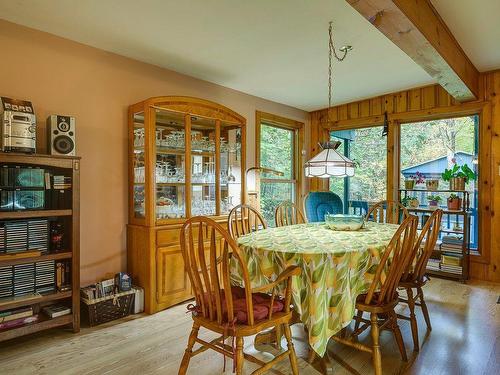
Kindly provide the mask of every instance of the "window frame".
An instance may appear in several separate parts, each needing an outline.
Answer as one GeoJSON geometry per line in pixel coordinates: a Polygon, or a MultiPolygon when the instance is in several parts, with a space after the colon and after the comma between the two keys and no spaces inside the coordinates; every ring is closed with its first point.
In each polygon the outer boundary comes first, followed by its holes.
{"type": "MultiPolygon", "coordinates": [[[[427,110],[407,111],[399,113],[387,113],[388,123],[387,148],[387,200],[398,200],[400,168],[400,136],[401,124],[409,124],[419,122],[474,115],[479,116],[479,152],[478,157],[480,182],[478,186],[479,201],[478,206],[478,215],[479,235],[477,252],[470,252],[474,263],[490,264],[491,251],[488,245],[491,228],[490,211],[492,193],[490,185],[492,171],[488,166],[488,160],[490,156],[491,130],[489,123],[491,119],[491,104],[484,102],[474,102],[466,105],[436,108],[427,110]]],[[[338,120],[331,125],[323,124],[321,135],[324,142],[330,131],[347,130],[384,125],[384,116],[377,115],[361,118],[338,120]]],[[[324,189],[329,190],[329,179],[324,185],[318,184],[324,189]]]]}
{"type": "Polygon", "coordinates": [[[255,162],[258,167],[261,167],[261,154],[260,150],[261,142],[261,125],[271,126],[287,130],[293,131],[293,158],[292,179],[274,178],[260,178],[257,174],[256,179],[256,187],[259,192],[259,202],[260,200],[260,183],[292,183],[294,186],[294,203],[300,206],[302,198],[302,147],[304,144],[304,123],[299,121],[260,111],[256,111],[255,120],[256,125],[255,128],[255,162]]]}

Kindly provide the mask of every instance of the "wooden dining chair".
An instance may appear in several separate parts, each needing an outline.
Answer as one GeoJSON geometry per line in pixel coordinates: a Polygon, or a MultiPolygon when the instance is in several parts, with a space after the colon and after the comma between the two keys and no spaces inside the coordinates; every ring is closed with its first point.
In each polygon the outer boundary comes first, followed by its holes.
{"type": "Polygon", "coordinates": [[[396,201],[385,200],[377,203],[370,208],[366,216],[366,221],[373,221],[381,223],[389,223],[398,224],[405,220],[409,215],[408,210],[400,203],[396,201]]]}
{"type": "Polygon", "coordinates": [[[256,209],[249,205],[241,204],[234,207],[230,212],[228,216],[228,228],[229,232],[233,239],[237,239],[239,237],[261,229],[267,229],[267,224],[265,220],[262,216],[256,209]]]}
{"type": "Polygon", "coordinates": [[[292,225],[305,223],[305,219],[304,216],[300,210],[297,205],[290,201],[284,201],[277,206],[275,212],[275,221],[276,227],[292,225]]]}
{"type": "Polygon", "coordinates": [[[193,326],[178,374],[186,374],[190,360],[194,356],[210,348],[228,357],[233,358],[233,364],[238,375],[242,374],[244,358],[261,366],[251,374],[261,374],[273,367],[279,361],[289,357],[293,375],[298,374],[297,360],[293,345],[289,323],[292,317],[291,305],[291,277],[300,274],[300,268],[293,266],[288,267],[272,282],[257,288],[251,288],[249,272],[235,241],[224,228],[210,218],[202,217],[193,217],[185,222],[181,230],[180,243],[186,270],[192,286],[196,304],[187,307],[192,312],[193,326]],[[277,355],[270,362],[265,362],[243,352],[244,337],[251,336],[273,327],[283,329],[289,349],[277,355]],[[244,287],[230,286],[230,257],[240,267],[244,287]],[[201,340],[198,336],[200,326],[221,336],[211,341],[201,340]],[[233,344],[228,346],[225,342],[227,337],[233,337],[233,344]],[[279,296],[277,291],[280,286],[285,291],[283,296],[279,296]],[[201,344],[200,348],[193,350],[195,343],[201,344]]]}
{"type": "Polygon", "coordinates": [[[431,256],[436,244],[440,230],[443,211],[439,209],[434,211],[421,230],[415,245],[413,252],[414,255],[407,268],[403,274],[398,287],[406,289],[407,299],[399,298],[400,302],[408,304],[410,312],[409,317],[398,313],[398,318],[410,321],[414,346],[414,351],[419,351],[418,325],[415,315],[415,306],[420,306],[427,326],[428,330],[432,330],[428,309],[425,301],[422,287],[426,284],[427,279],[426,274],[426,269],[428,261],[431,256]],[[413,289],[416,289],[416,294],[413,294],[413,289]]]}
{"type": "Polygon", "coordinates": [[[389,329],[393,332],[403,360],[407,361],[406,351],[400,330],[397,322],[397,318],[394,308],[399,302],[397,288],[403,273],[412,257],[413,248],[415,241],[418,218],[412,215],[405,219],[396,232],[382,255],[367,293],[359,295],[356,300],[356,308],[358,312],[355,318],[356,324],[354,330],[349,337],[331,337],[336,341],[366,352],[372,353],[375,374],[382,375],[381,355],[379,343],[379,334],[381,329],[389,329]],[[357,342],[357,337],[368,328],[371,328],[372,347],[357,342]],[[370,313],[370,320],[363,319],[363,312],[370,313]],[[383,319],[380,324],[379,319],[383,319]]]}

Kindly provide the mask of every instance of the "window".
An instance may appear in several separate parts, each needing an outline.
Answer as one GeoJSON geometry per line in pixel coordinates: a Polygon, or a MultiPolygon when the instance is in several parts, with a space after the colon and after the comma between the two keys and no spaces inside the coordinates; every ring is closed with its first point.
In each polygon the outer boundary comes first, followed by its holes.
{"type": "Polygon", "coordinates": [[[300,184],[301,168],[299,147],[302,129],[302,123],[273,116],[257,112],[257,159],[258,165],[262,168],[267,168],[276,172],[261,172],[260,177],[259,191],[260,191],[259,199],[260,211],[270,227],[275,225],[274,212],[277,206],[282,202],[287,200],[297,203],[299,195],[300,184]]]}
{"type": "Polygon", "coordinates": [[[370,205],[380,201],[386,199],[387,189],[386,177],[387,171],[387,137],[382,136],[383,126],[358,129],[337,131],[330,132],[331,141],[339,140],[343,143],[338,151],[355,162],[356,166],[355,176],[343,178],[330,178],[330,191],[334,192],[341,198],[343,205],[344,213],[366,214],[370,205]]]}
{"type": "MultiPolygon", "coordinates": [[[[466,164],[478,174],[478,157],[479,141],[478,137],[479,115],[465,117],[428,121],[401,125],[400,159],[401,163],[401,186],[404,187],[404,179],[419,174],[426,180],[433,179],[439,180],[439,190],[449,189],[449,183],[442,180],[441,175],[446,168],[450,168],[455,164],[461,165],[466,164]]],[[[477,181],[470,181],[466,187],[470,194],[471,221],[470,226],[470,239],[471,249],[478,249],[479,222],[478,217],[478,186],[477,181]]],[[[443,222],[443,232],[449,231],[453,233],[463,231],[463,217],[458,215],[445,215],[443,222]]],[[[426,195],[415,191],[412,195],[418,198],[420,207],[427,207],[426,195]]],[[[449,192],[435,193],[441,197],[440,207],[446,210],[449,192]]]]}

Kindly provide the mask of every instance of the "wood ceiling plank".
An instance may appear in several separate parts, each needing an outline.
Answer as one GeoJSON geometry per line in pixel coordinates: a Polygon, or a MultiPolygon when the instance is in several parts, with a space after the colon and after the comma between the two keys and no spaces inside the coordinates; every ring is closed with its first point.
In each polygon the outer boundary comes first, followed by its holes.
{"type": "Polygon", "coordinates": [[[479,95],[479,73],[456,40],[429,0],[345,0],[411,58],[441,85],[445,90],[457,100],[462,102],[477,99],[479,95]]]}

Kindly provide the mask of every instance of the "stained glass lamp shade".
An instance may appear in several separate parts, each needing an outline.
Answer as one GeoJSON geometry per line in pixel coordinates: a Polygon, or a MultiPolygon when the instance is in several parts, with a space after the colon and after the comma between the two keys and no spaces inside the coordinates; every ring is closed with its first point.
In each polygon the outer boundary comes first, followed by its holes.
{"type": "Polygon", "coordinates": [[[336,149],[340,146],[341,142],[329,142],[322,145],[323,150],[305,164],[305,176],[310,177],[328,178],[331,177],[352,177],[355,173],[355,166],[354,162],[339,153],[336,149]]]}

